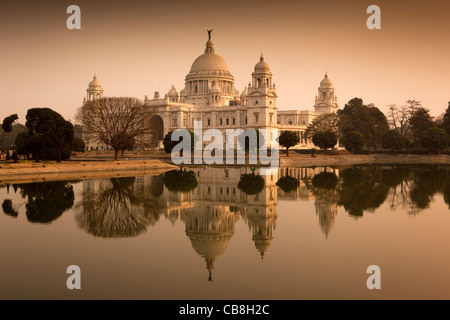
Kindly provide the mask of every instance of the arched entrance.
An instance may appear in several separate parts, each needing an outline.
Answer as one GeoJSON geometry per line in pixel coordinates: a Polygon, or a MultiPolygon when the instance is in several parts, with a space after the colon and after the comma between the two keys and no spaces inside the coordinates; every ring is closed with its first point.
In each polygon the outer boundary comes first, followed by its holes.
{"type": "Polygon", "coordinates": [[[163,119],[158,115],[154,115],[150,120],[150,126],[152,129],[152,137],[151,141],[152,147],[159,147],[161,141],[163,140],[164,136],[164,128],[163,119]]]}

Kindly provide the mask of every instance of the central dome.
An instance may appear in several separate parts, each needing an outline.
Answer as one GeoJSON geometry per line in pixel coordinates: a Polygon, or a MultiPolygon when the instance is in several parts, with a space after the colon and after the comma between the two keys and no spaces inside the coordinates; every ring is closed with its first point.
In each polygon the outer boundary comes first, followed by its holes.
{"type": "Polygon", "coordinates": [[[193,63],[190,70],[190,73],[202,71],[216,71],[229,72],[228,66],[224,59],[215,53],[214,50],[212,41],[209,40],[206,45],[205,53],[197,58],[193,63]]]}

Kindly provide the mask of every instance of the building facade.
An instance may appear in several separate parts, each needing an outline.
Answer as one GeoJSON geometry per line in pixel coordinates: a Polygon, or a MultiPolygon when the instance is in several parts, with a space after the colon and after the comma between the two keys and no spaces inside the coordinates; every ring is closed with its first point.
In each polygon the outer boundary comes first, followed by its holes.
{"type": "MultiPolygon", "coordinates": [[[[149,124],[154,130],[148,141],[149,145],[161,147],[163,138],[167,133],[176,129],[183,128],[194,131],[194,121],[201,121],[203,130],[216,128],[224,133],[226,129],[265,129],[269,132],[274,129],[278,129],[280,133],[287,130],[296,132],[300,138],[300,142],[295,148],[311,148],[313,144],[306,138],[305,131],[308,125],[319,115],[325,113],[336,112],[339,108],[334,87],[327,74],[320,84],[314,106],[314,111],[306,110],[279,110],[277,103],[278,96],[272,72],[262,53],[251,74],[251,80],[241,93],[235,88],[234,78],[224,59],[215,53],[213,42],[209,39],[203,54],[194,61],[185,79],[185,86],[179,93],[174,85],[163,97],[159,92],[155,92],[153,98],[146,96],[144,102],[152,116],[149,124]]],[[[94,80],[90,83],[85,100],[90,101],[103,97],[103,89],[94,75],[94,80]]],[[[84,137],[88,148],[92,148],[97,143],[88,137],[84,137]]]]}

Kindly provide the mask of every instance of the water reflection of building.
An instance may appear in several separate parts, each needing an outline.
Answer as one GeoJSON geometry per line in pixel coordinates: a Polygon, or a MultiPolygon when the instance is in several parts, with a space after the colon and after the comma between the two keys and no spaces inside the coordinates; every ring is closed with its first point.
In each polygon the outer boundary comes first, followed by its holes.
{"type": "Polygon", "coordinates": [[[339,174],[339,170],[325,167],[305,167],[301,168],[279,168],[279,178],[289,176],[298,179],[300,183],[298,189],[294,192],[285,193],[282,189],[278,188],[278,196],[280,200],[309,201],[314,199],[315,211],[319,219],[319,224],[322,231],[326,238],[327,238],[334,225],[335,218],[337,214],[337,204],[332,194],[335,190],[320,190],[320,188],[314,189],[311,181],[314,176],[323,172],[332,172],[338,176],[339,174]]]}
{"type": "MultiPolygon", "coordinates": [[[[234,234],[235,224],[241,217],[247,225],[256,249],[261,258],[267,255],[276,227],[278,199],[299,201],[314,199],[314,195],[308,185],[315,174],[322,172],[323,168],[281,168],[264,177],[264,186],[261,192],[254,194],[248,194],[237,188],[242,174],[252,174],[251,168],[238,168],[199,167],[188,169],[194,172],[198,182],[198,186],[187,192],[170,191],[165,184],[163,176],[148,176],[136,177],[131,189],[133,204],[145,218],[148,226],[154,225],[162,215],[174,225],[179,220],[184,222],[186,234],[190,240],[193,248],[206,261],[206,267],[210,273],[210,280],[215,261],[224,253],[228,246],[230,240],[234,234]],[[276,184],[279,178],[288,175],[301,181],[298,190],[288,193],[282,191],[276,184]]],[[[316,211],[323,232],[327,237],[333,225],[337,207],[325,199],[316,196],[315,203],[316,211]]],[[[111,186],[110,180],[85,180],[84,185],[84,197],[89,198],[94,193],[100,193],[111,186]]],[[[260,173],[258,168],[254,174],[260,173]]]]}

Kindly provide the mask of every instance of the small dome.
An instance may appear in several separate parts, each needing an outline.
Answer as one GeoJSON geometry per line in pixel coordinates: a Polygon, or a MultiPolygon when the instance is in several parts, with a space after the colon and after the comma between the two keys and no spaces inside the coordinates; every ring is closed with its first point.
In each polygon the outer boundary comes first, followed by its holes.
{"type": "Polygon", "coordinates": [[[168,94],[169,97],[178,97],[179,95],[173,84],[172,87],[169,91],[168,94]]]}
{"type": "Polygon", "coordinates": [[[97,89],[101,89],[101,84],[97,79],[95,74],[93,78],[93,79],[89,84],[89,88],[93,89],[93,88],[97,89]]]}
{"type": "Polygon", "coordinates": [[[264,60],[263,54],[261,54],[260,61],[256,64],[254,68],[255,72],[270,72],[270,68],[269,66],[264,60]]]}
{"type": "Polygon", "coordinates": [[[325,77],[320,83],[320,85],[321,87],[326,86],[333,86],[333,85],[332,81],[328,78],[328,76],[326,72],[325,77]]]}

